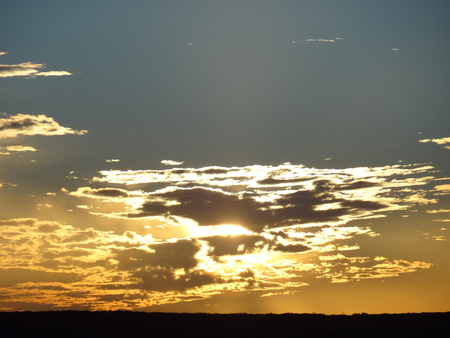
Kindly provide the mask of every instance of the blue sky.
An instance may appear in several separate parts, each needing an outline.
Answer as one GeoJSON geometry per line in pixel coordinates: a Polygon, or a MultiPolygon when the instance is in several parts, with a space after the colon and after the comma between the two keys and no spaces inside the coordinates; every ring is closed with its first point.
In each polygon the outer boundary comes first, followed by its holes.
{"type": "Polygon", "coordinates": [[[449,142],[449,39],[448,5],[439,1],[338,1],[217,1],[123,2],[113,1],[6,1],[0,14],[0,218],[0,249],[8,258],[0,269],[7,276],[3,293],[9,295],[0,306],[5,310],[70,308],[232,312],[340,312],[447,311],[449,294],[443,286],[448,280],[447,245],[449,142]],[[47,303],[37,300],[31,293],[51,289],[47,303]],[[160,288],[162,280],[172,280],[172,288],[160,288]],[[376,299],[391,299],[395,294],[398,300],[389,305],[376,299]],[[28,240],[16,232],[41,245],[21,247],[28,240]],[[375,298],[364,303],[356,300],[373,294],[375,298]],[[27,263],[19,257],[39,257],[27,263]],[[429,288],[438,279],[442,288],[429,288]],[[387,280],[391,288],[379,287],[387,280]],[[410,302],[412,293],[421,297],[410,302]]]}

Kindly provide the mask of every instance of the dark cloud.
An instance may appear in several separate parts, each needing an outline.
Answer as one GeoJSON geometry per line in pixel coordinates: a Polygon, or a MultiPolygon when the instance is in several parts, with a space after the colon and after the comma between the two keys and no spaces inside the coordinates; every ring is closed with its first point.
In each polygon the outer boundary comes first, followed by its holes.
{"type": "Polygon", "coordinates": [[[92,190],[91,193],[92,195],[106,197],[126,197],[128,196],[128,192],[126,190],[120,189],[107,188],[103,188],[103,189],[92,190]]]}
{"type": "Polygon", "coordinates": [[[152,252],[140,249],[130,249],[118,251],[115,258],[119,262],[118,267],[121,270],[129,271],[132,277],[139,281],[131,287],[162,292],[173,290],[181,291],[198,286],[214,283],[215,279],[211,274],[201,270],[195,269],[198,263],[195,255],[199,252],[201,245],[198,241],[192,240],[181,240],[174,243],[164,243],[148,246],[152,252]],[[184,269],[183,273],[175,272],[180,269],[184,269]]]}
{"type": "Polygon", "coordinates": [[[209,244],[212,249],[209,253],[209,255],[214,256],[235,255],[252,253],[257,249],[261,249],[268,244],[268,240],[265,237],[257,235],[238,235],[234,236],[215,236],[202,238],[202,240],[206,240],[209,244]]]}
{"type": "Polygon", "coordinates": [[[36,283],[41,282],[52,282],[69,283],[74,282],[78,279],[74,274],[62,273],[52,273],[27,269],[19,269],[0,269],[0,287],[7,287],[12,286],[16,284],[28,282],[32,282],[36,283]]]}
{"type": "Polygon", "coordinates": [[[348,184],[336,185],[338,186],[334,187],[334,190],[352,190],[356,189],[369,188],[373,187],[380,186],[380,184],[375,182],[363,181],[358,181],[348,184]]]}
{"type": "Polygon", "coordinates": [[[130,216],[134,217],[153,216],[164,214],[180,216],[192,219],[202,225],[233,224],[238,224],[255,231],[261,231],[266,225],[270,225],[271,214],[269,211],[265,211],[258,209],[266,204],[257,202],[252,198],[246,195],[240,196],[231,194],[227,194],[221,191],[212,190],[201,188],[194,188],[190,189],[180,189],[152,195],[155,199],[163,199],[167,201],[175,201],[179,204],[163,204],[159,202],[148,201],[141,206],[139,214],[130,216]]]}
{"type": "Polygon", "coordinates": [[[183,269],[188,270],[197,266],[197,259],[194,257],[201,247],[200,243],[194,240],[181,240],[174,243],[163,243],[149,246],[149,248],[152,252],[140,249],[130,249],[118,251],[115,259],[119,261],[118,268],[122,270],[132,270],[147,267],[153,267],[166,268],[171,270],[176,269],[183,269]]]}
{"type": "Polygon", "coordinates": [[[379,210],[388,206],[380,202],[349,199],[345,199],[339,191],[360,189],[374,186],[375,184],[371,182],[358,181],[353,184],[342,185],[336,184],[329,180],[315,180],[311,190],[299,190],[279,196],[275,201],[269,202],[258,201],[258,193],[247,193],[236,194],[215,190],[197,187],[164,191],[155,193],[138,209],[138,213],[129,214],[129,217],[164,216],[179,216],[192,219],[202,226],[208,225],[235,224],[255,232],[260,232],[267,228],[273,228],[297,224],[301,224],[313,222],[336,222],[346,215],[356,215],[364,212],[379,210]],[[318,207],[334,204],[332,208],[318,207]]]}
{"type": "Polygon", "coordinates": [[[311,180],[313,178],[306,178],[286,179],[278,179],[271,177],[269,177],[262,180],[257,181],[258,184],[265,185],[270,185],[289,184],[294,184],[299,182],[303,182],[311,180]]]}
{"type": "Polygon", "coordinates": [[[269,250],[285,252],[303,252],[311,249],[305,245],[297,244],[282,244],[277,242],[278,235],[275,235],[273,239],[269,239],[263,236],[257,235],[236,235],[234,236],[214,236],[201,238],[206,241],[207,241],[211,249],[208,254],[211,256],[216,256],[237,255],[250,254],[256,252],[265,248],[269,250]]]}
{"type": "Polygon", "coordinates": [[[49,233],[54,232],[62,228],[59,224],[42,224],[44,225],[39,225],[37,229],[38,232],[49,233]]]}
{"type": "Polygon", "coordinates": [[[286,252],[295,253],[302,252],[310,250],[310,248],[306,246],[299,244],[290,244],[286,245],[280,244],[276,244],[273,249],[276,251],[286,252]]]}
{"type": "Polygon", "coordinates": [[[141,280],[132,287],[148,290],[165,292],[170,291],[184,291],[188,289],[203,285],[212,284],[216,281],[213,275],[204,271],[189,271],[182,275],[176,275],[173,271],[166,268],[160,268],[146,267],[135,272],[132,276],[141,280]]]}

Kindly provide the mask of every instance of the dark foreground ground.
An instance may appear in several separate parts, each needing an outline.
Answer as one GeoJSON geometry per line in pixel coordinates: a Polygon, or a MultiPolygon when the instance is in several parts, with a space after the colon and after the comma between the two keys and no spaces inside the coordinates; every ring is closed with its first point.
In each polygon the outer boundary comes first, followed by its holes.
{"type": "Polygon", "coordinates": [[[300,314],[272,314],[262,315],[240,314],[226,314],[152,313],[117,311],[111,312],[64,311],[56,312],[0,312],[0,337],[116,337],[428,337],[450,337],[450,313],[390,314],[369,315],[365,314],[342,315],[300,314]]]}

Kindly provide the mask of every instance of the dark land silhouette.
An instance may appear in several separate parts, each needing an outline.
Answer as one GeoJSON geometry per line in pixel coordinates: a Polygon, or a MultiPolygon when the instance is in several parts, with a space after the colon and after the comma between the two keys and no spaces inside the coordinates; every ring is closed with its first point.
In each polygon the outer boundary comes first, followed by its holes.
{"type": "Polygon", "coordinates": [[[450,312],[442,313],[373,314],[334,315],[312,314],[217,314],[195,313],[155,313],[120,311],[97,312],[83,311],[52,311],[48,312],[0,312],[1,337],[17,337],[21,336],[44,337],[183,337],[321,337],[441,337],[450,336],[450,312]]]}

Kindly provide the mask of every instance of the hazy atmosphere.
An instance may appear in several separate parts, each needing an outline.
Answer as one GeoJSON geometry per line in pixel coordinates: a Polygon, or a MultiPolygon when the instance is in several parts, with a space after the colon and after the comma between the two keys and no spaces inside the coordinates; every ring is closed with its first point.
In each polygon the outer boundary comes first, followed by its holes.
{"type": "Polygon", "coordinates": [[[158,1],[54,0],[44,1],[4,0],[0,14],[0,311],[39,310],[120,310],[233,313],[381,313],[450,311],[450,236],[450,62],[450,4],[436,0],[378,0],[158,1]]]}

